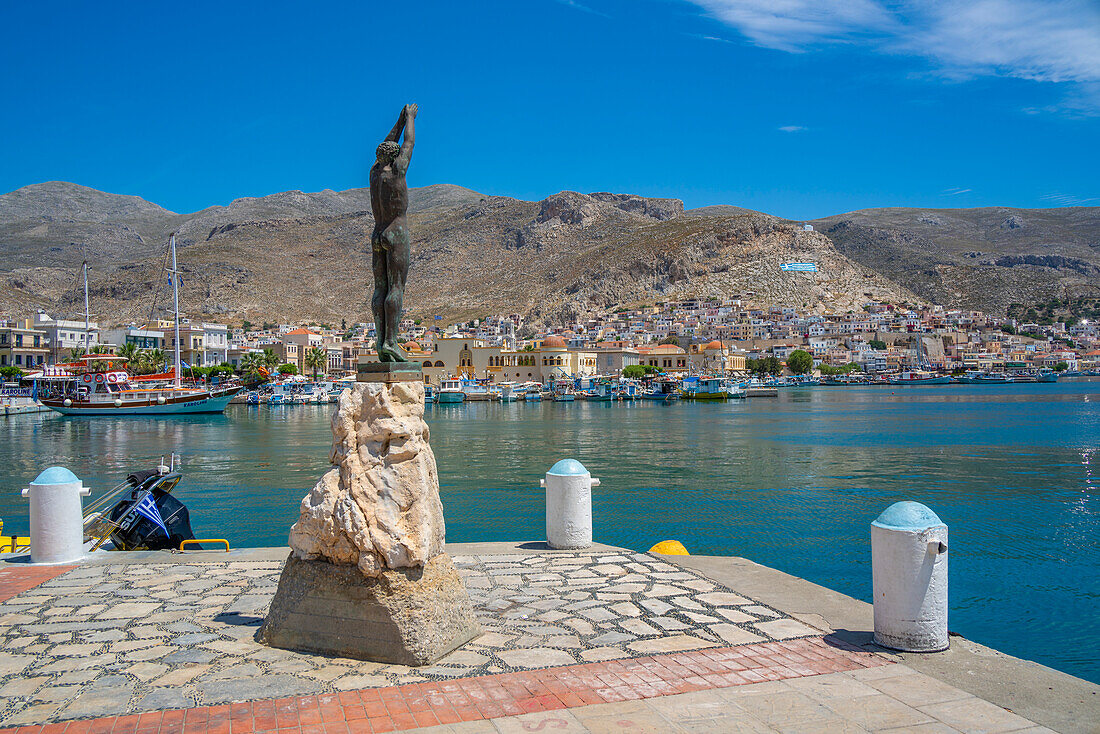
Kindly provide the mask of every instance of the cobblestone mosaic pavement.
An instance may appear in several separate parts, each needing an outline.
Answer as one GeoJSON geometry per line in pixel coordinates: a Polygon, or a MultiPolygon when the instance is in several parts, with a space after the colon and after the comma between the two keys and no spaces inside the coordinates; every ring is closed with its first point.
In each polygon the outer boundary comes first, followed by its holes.
{"type": "Polygon", "coordinates": [[[739,645],[816,635],[820,632],[703,577],[649,555],[626,552],[455,557],[485,634],[433,666],[418,669],[269,649],[252,641],[276,587],[282,562],[248,562],[103,565],[76,568],[0,604],[0,724],[13,725],[363,689],[739,645]]]}

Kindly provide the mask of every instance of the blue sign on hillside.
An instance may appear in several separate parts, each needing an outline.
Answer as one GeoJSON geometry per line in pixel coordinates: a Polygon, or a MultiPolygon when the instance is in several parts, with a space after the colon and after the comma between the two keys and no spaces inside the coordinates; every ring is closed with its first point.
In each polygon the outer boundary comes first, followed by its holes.
{"type": "Polygon", "coordinates": [[[800,272],[819,272],[816,263],[802,262],[791,262],[789,263],[782,263],[780,266],[781,270],[785,271],[800,272]]]}

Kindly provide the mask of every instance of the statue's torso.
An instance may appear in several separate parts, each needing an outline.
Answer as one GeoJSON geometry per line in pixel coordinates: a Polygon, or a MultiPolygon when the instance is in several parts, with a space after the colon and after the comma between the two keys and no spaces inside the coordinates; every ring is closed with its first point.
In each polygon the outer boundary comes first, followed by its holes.
{"type": "Polygon", "coordinates": [[[373,214],[377,225],[386,226],[395,219],[406,214],[408,203],[408,192],[404,172],[397,169],[395,164],[382,168],[376,162],[370,171],[370,189],[373,214]]]}

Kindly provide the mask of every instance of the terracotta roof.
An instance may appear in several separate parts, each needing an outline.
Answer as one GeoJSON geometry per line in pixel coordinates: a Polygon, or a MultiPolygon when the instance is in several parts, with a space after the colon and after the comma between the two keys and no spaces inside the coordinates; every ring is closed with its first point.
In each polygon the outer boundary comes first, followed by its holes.
{"type": "Polygon", "coordinates": [[[565,341],[560,336],[552,335],[543,340],[542,344],[542,348],[564,348],[567,346],[565,341]]]}
{"type": "Polygon", "coordinates": [[[308,329],[304,328],[298,328],[286,333],[289,335],[299,335],[303,334],[316,335],[320,335],[308,329]]]}

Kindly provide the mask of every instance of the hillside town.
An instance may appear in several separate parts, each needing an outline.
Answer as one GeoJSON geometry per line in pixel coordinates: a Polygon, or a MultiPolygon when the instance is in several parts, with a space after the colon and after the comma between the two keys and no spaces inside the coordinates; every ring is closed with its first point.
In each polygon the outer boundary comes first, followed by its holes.
{"type": "MultiPolygon", "coordinates": [[[[435,384],[448,377],[500,381],[539,382],[588,375],[617,375],[634,364],[671,375],[704,374],[738,375],[770,356],[784,364],[797,349],[810,353],[816,372],[843,370],[883,375],[919,368],[940,373],[1056,370],[1070,373],[1100,369],[1100,329],[1094,319],[1040,323],[936,306],[911,307],[868,301],[861,310],[838,314],[807,314],[790,305],[755,308],[736,299],[675,301],[596,314],[554,330],[536,329],[519,314],[502,314],[445,326],[431,321],[404,319],[400,341],[410,359],[422,363],[426,380],[435,384]]],[[[179,335],[182,364],[192,368],[230,367],[237,371],[261,360],[282,374],[310,374],[336,378],[353,374],[359,361],[374,361],[374,324],[229,324],[181,319],[179,335]]],[[[58,319],[40,310],[32,316],[0,320],[0,366],[27,371],[67,361],[82,352],[157,355],[156,369],[167,367],[166,354],[176,349],[173,320],[113,326],[85,319],[58,319]]]]}

